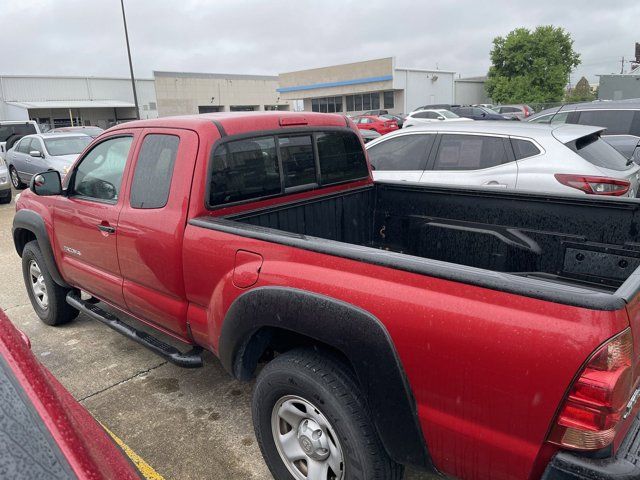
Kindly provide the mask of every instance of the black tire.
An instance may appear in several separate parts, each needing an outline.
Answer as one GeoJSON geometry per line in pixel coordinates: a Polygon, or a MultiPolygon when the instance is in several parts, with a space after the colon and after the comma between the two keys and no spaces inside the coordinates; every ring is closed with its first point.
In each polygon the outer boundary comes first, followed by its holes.
{"type": "Polygon", "coordinates": [[[0,204],[9,204],[11,201],[12,197],[12,193],[11,189],[7,190],[7,191],[0,194],[0,204]]]}
{"type": "Polygon", "coordinates": [[[281,457],[272,432],[272,414],[276,405],[281,403],[283,397],[296,396],[310,402],[329,422],[337,436],[342,449],[344,470],[343,480],[398,480],[402,478],[404,467],[392,461],[388,456],[378,435],[361,392],[350,369],[333,355],[313,349],[296,349],[280,355],[267,364],[259,375],[253,392],[252,405],[253,422],[257,440],[268,467],[276,480],[296,480],[281,457]]]}
{"type": "Polygon", "coordinates": [[[14,188],[19,189],[24,189],[27,185],[21,181],[15,168],[12,164],[9,168],[9,172],[11,180],[11,182],[14,188]]]}
{"type": "Polygon", "coordinates": [[[47,267],[37,241],[34,240],[27,243],[22,254],[22,270],[26,289],[33,307],[37,315],[45,324],[53,326],[57,325],[61,325],[70,321],[78,316],[79,311],[70,306],[66,301],[66,296],[70,290],[55,283],[47,269],[47,267]],[[45,309],[36,297],[32,284],[32,276],[31,271],[32,261],[37,266],[41,273],[43,283],[46,288],[47,302],[45,309]]]}

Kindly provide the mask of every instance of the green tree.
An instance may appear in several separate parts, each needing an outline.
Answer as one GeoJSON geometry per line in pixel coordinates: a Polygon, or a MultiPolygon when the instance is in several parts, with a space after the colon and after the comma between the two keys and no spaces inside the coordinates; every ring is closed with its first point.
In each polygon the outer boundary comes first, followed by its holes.
{"type": "Polygon", "coordinates": [[[595,94],[592,92],[591,87],[587,79],[583,76],[577,83],[575,87],[572,91],[568,92],[565,100],[568,102],[578,102],[591,101],[596,98],[595,94]]]}
{"type": "Polygon", "coordinates": [[[573,41],[569,33],[560,27],[548,26],[538,26],[533,32],[525,28],[519,28],[512,31],[505,37],[495,37],[491,57],[492,65],[489,70],[486,90],[489,97],[496,103],[534,103],[557,102],[562,100],[570,72],[580,63],[580,57],[573,49],[573,41]]]}

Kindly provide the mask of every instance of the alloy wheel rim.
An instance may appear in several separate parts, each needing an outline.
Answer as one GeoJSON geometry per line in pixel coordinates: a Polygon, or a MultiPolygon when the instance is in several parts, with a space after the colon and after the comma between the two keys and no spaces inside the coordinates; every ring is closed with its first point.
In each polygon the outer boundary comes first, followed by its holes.
{"type": "Polygon", "coordinates": [[[12,168],[10,174],[13,185],[16,188],[18,188],[19,184],[19,179],[16,171],[15,168],[12,168]]]}
{"type": "Polygon", "coordinates": [[[39,307],[44,310],[48,310],[48,294],[43,275],[41,270],[35,260],[31,260],[29,264],[29,273],[31,286],[34,297],[39,307]]]}
{"type": "Polygon", "coordinates": [[[296,480],[343,480],[345,468],[343,450],[337,435],[329,421],[315,405],[299,396],[287,395],[279,399],[273,407],[271,421],[273,438],[281,459],[296,480]]]}

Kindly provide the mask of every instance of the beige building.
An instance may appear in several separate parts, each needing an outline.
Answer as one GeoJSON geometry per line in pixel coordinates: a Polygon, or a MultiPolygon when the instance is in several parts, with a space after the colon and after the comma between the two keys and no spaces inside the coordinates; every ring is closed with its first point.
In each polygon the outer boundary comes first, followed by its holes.
{"type": "Polygon", "coordinates": [[[154,75],[158,112],[160,116],[179,115],[218,112],[266,110],[290,110],[290,102],[282,99],[277,91],[278,81],[278,76],[269,76],[226,74],[190,73],[155,71],[154,75]]]}
{"type": "Polygon", "coordinates": [[[357,114],[370,110],[384,109],[392,113],[407,113],[425,104],[454,104],[454,72],[432,69],[397,68],[393,57],[359,62],[285,73],[280,73],[278,91],[284,100],[293,101],[303,101],[304,111],[337,112],[357,114]]]}

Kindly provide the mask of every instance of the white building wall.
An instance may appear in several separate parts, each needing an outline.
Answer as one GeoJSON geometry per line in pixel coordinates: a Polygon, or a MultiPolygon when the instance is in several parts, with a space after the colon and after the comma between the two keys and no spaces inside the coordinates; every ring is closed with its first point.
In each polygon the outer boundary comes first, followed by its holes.
{"type": "Polygon", "coordinates": [[[428,104],[449,104],[453,103],[454,95],[454,73],[452,72],[409,69],[396,69],[394,73],[393,88],[404,91],[404,113],[408,113],[421,106],[428,104]]]}
{"type": "Polygon", "coordinates": [[[477,80],[470,81],[462,79],[455,80],[455,98],[454,100],[455,104],[466,105],[480,104],[487,103],[491,103],[491,99],[487,95],[485,89],[485,81],[475,81],[477,80]]]}

